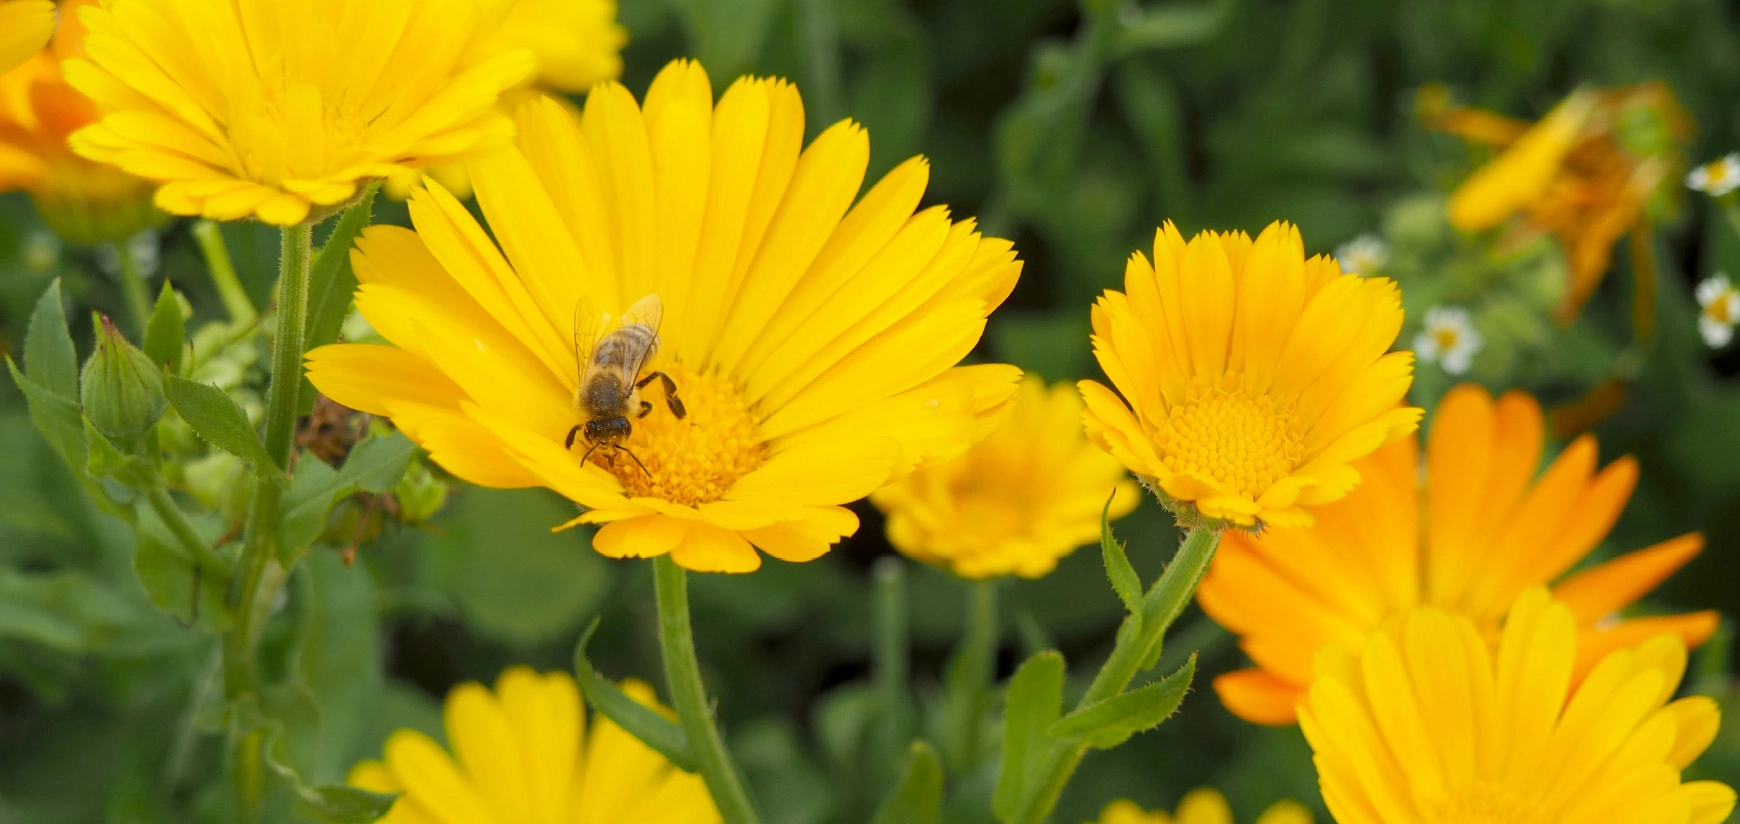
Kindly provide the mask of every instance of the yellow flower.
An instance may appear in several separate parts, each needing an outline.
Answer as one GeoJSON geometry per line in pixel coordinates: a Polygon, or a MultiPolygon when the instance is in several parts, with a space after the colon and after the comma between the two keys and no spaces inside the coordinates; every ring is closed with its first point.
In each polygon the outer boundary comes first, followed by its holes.
{"type": "Polygon", "coordinates": [[[963,452],[1015,391],[1019,370],[999,364],[952,368],[978,342],[988,313],[1008,295],[1021,270],[1007,241],[980,237],[971,221],[952,222],[944,206],[915,211],[929,179],[923,158],[908,159],[858,199],[869,155],[867,134],[850,120],[826,128],[802,153],[803,105],[795,88],[780,80],[740,79],[715,103],[702,67],[678,60],[659,74],[641,107],[619,83],[594,88],[579,122],[554,100],[540,99],[519,110],[517,146],[469,166],[492,237],[439,184],[415,193],[408,205],[417,233],[382,225],[367,230],[354,253],[360,313],[395,346],[337,345],[309,353],[310,378],[323,393],[349,407],[389,417],[451,473],[475,483],[497,487],[548,486],[590,510],[570,523],[599,523],[593,548],[611,557],[670,556],[690,570],[742,572],[759,568],[757,548],[786,561],[811,561],[859,526],[844,506],[923,463],[963,452]],[[622,404],[629,416],[598,415],[593,424],[629,427],[628,439],[577,437],[594,415],[575,401],[592,349],[574,333],[589,327],[608,335],[658,339],[657,355],[634,371],[648,386],[622,404]],[[636,306],[662,305],[662,321],[629,330],[585,318],[621,316],[636,306]]]}
{"type": "Polygon", "coordinates": [[[55,6],[48,0],[0,0],[0,73],[9,72],[27,60],[44,46],[55,30],[55,6]]]}
{"type": "Polygon", "coordinates": [[[98,0],[65,0],[60,7],[62,23],[49,46],[17,68],[0,76],[0,191],[28,190],[44,218],[59,237],[82,243],[121,240],[166,218],[151,206],[151,185],[145,181],[106,165],[76,156],[67,146],[68,135],[98,119],[95,103],[71,87],[62,77],[61,62],[81,51],[85,33],[76,13],[79,6],[95,6],[98,0]]]}
{"type": "Polygon", "coordinates": [[[1304,256],[1300,234],[1291,224],[1273,223],[1253,242],[1245,233],[1200,233],[1187,244],[1170,221],[1156,235],[1153,264],[1138,251],[1127,263],[1125,293],[1108,290],[1092,310],[1095,355],[1122,397],[1095,381],[1082,381],[1087,435],[1173,502],[1190,504],[1204,516],[1241,525],[1310,523],[1310,508],[1341,498],[1360,481],[1349,462],[1416,428],[1421,410],[1400,406],[1412,379],[1412,353],[1386,353],[1403,324],[1399,294],[1392,281],[1343,275],[1334,258],[1304,256]]]}
{"type": "Polygon", "coordinates": [[[354,197],[361,183],[502,145],[511,136],[511,122],[493,108],[498,94],[522,81],[534,69],[530,51],[516,50],[467,61],[473,41],[487,34],[497,0],[111,0],[80,14],[90,31],[85,58],[66,62],[66,79],[109,111],[101,121],[72,135],[72,148],[80,154],[159,183],[155,204],[169,213],[232,220],[251,216],[285,227],[304,221],[314,206],[337,207],[354,197]]]}
{"type": "MultiPolygon", "coordinates": [[[[454,820],[474,824],[705,824],[721,820],[700,776],[676,769],[665,758],[604,717],[595,715],[588,734],[581,695],[571,675],[559,672],[540,675],[525,666],[504,670],[493,691],[473,682],[454,687],[445,701],[444,722],[452,756],[427,736],[414,730],[399,730],[386,741],[383,760],[358,763],[347,778],[350,784],[373,792],[401,794],[380,824],[432,824],[454,820]]],[[[663,711],[649,685],[630,681],[622,687],[639,702],[663,711]]]]}
{"type": "Polygon", "coordinates": [[[1719,824],[1735,806],[1735,791],[1715,781],[1681,782],[1680,772],[1711,744],[1720,722],[1716,703],[1699,695],[1670,702],[1684,671],[1687,651],[1678,638],[1657,635],[1636,648],[1607,654],[1579,687],[1571,688],[1576,631],[1573,610],[1534,587],[1511,610],[1494,654],[1472,620],[1428,605],[1414,610],[1373,635],[1357,653],[1327,648],[1299,718],[1313,750],[1324,800],[1339,824],[1413,824],[1418,821],[1469,824],[1719,824]]]}
{"type": "MultiPolygon", "coordinates": [[[[1109,803],[1102,811],[1097,824],[1233,824],[1234,819],[1229,805],[1222,794],[1212,788],[1199,788],[1188,793],[1180,803],[1176,811],[1170,816],[1163,811],[1146,811],[1133,802],[1121,799],[1109,803]]],[[[1275,803],[1259,816],[1255,824],[1311,824],[1314,818],[1308,809],[1294,801],[1285,800],[1275,803]]]]}
{"type": "Polygon", "coordinates": [[[1096,538],[1106,500],[1116,490],[1110,513],[1115,518],[1128,513],[1137,503],[1136,490],[1118,461],[1088,443],[1081,428],[1082,403],[1075,389],[1063,383],[1048,390],[1041,379],[1031,375],[1024,379],[1008,420],[962,456],[931,465],[870,495],[873,503],[887,514],[889,542],[907,556],[946,567],[966,578],[983,578],[1013,574],[1036,579],[1052,571],[1060,558],[1096,538]]]}
{"type": "Polygon", "coordinates": [[[481,57],[521,48],[530,49],[535,55],[537,66],[536,82],[545,87],[567,93],[583,93],[597,83],[618,78],[622,68],[620,53],[628,38],[626,30],[616,23],[617,0],[497,0],[507,4],[503,21],[490,37],[479,43],[477,54],[481,57]]]}
{"type": "MultiPolygon", "coordinates": [[[[1421,472],[1413,438],[1386,447],[1357,464],[1367,481],[1340,502],[1320,509],[1313,527],[1269,530],[1259,537],[1229,532],[1199,590],[1199,603],[1210,616],[1241,636],[1241,646],[1257,666],[1223,675],[1213,683],[1224,704],[1238,716],[1257,723],[1287,724],[1311,679],[1318,650],[1329,645],[1356,651],[1369,633],[1401,613],[1423,603],[1463,615],[1494,639],[1505,610],[1528,588],[1557,580],[1600,544],[1629,497],[1637,476],[1636,461],[1623,457],[1597,473],[1595,439],[1586,435],[1571,443],[1531,486],[1542,455],[1544,427],[1540,406],[1525,393],[1511,392],[1496,400],[1476,385],[1464,384],[1447,394],[1436,411],[1421,472]]],[[[1602,655],[1660,633],[1674,633],[1693,646],[1707,638],[1719,622],[1714,611],[1615,621],[1611,618],[1700,552],[1703,539],[1691,533],[1562,578],[1554,591],[1575,616],[1579,628],[1577,673],[1586,673],[1602,655]]]]}
{"type": "Polygon", "coordinates": [[[1643,113],[1661,122],[1673,139],[1683,140],[1690,128],[1688,119],[1666,88],[1654,83],[1600,91],[1575,92],[1533,126],[1489,113],[1443,105],[1427,107],[1426,118],[1431,127],[1502,149],[1498,156],[1475,172],[1450,195],[1447,216],[1457,228],[1474,233],[1497,227],[1522,212],[1526,232],[1549,232],[1561,239],[1571,272],[1570,285],[1555,314],[1561,323],[1573,321],[1610,266],[1614,242],[1648,220],[1646,205],[1680,160],[1676,146],[1632,147],[1619,132],[1622,125],[1643,113]]]}

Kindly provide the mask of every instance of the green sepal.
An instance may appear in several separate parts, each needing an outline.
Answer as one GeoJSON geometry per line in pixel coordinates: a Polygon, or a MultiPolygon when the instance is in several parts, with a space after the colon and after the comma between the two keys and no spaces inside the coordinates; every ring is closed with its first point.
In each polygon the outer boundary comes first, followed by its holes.
{"type": "Polygon", "coordinates": [[[1109,521],[1109,509],[1116,496],[1116,490],[1109,496],[1102,510],[1101,533],[1101,545],[1104,564],[1110,583],[1129,614],[1139,619],[1142,613],[1143,595],[1140,578],[1128,560],[1124,545],[1115,539],[1109,521]]]}
{"type": "Polygon", "coordinates": [[[927,742],[921,739],[911,742],[908,756],[897,784],[882,804],[871,824],[935,824],[939,821],[943,797],[943,772],[936,750],[927,742]]]}
{"type": "Polygon", "coordinates": [[[687,772],[696,772],[699,767],[682,727],[653,708],[637,702],[617,686],[597,673],[586,658],[585,651],[601,620],[595,617],[576,644],[573,664],[577,681],[586,700],[593,708],[670,761],[672,765],[687,772]]]}
{"type": "Polygon", "coordinates": [[[1050,740],[1046,731],[1061,717],[1065,668],[1063,656],[1055,651],[1046,651],[1033,656],[1021,665],[1009,682],[1006,699],[1003,750],[993,802],[993,811],[1000,820],[1008,820],[1015,815],[1030,786],[1036,778],[1050,740]]]}
{"type": "Polygon", "coordinates": [[[1109,749],[1120,745],[1135,733],[1156,727],[1175,712],[1189,689],[1196,668],[1196,656],[1194,652],[1179,670],[1163,679],[1136,690],[1104,700],[1078,710],[1050,725],[1045,732],[1049,737],[1062,740],[1080,739],[1089,746],[1101,749],[1109,749]]]}
{"type": "Polygon", "coordinates": [[[166,279],[147,327],[142,348],[155,366],[167,368],[169,374],[181,374],[186,349],[184,320],[182,316],[180,302],[166,279]]]}
{"type": "Polygon", "coordinates": [[[85,470],[92,478],[101,479],[108,478],[137,490],[145,489],[156,482],[157,472],[150,462],[136,455],[124,453],[99,431],[87,416],[83,420],[87,456],[85,470]]]}
{"type": "Polygon", "coordinates": [[[329,511],[341,499],[357,492],[384,493],[393,489],[403,475],[417,449],[417,445],[397,431],[386,435],[371,437],[357,444],[347,458],[342,469],[335,470],[317,458],[306,456],[299,462],[293,479],[283,499],[277,535],[278,560],[288,569],[293,566],[303,550],[314,542],[324,529],[329,511]]]}
{"type": "Polygon", "coordinates": [[[214,446],[240,458],[254,468],[257,475],[283,486],[289,484],[289,478],[268,453],[242,408],[226,393],[214,386],[169,374],[165,382],[170,404],[197,435],[214,446]]]}

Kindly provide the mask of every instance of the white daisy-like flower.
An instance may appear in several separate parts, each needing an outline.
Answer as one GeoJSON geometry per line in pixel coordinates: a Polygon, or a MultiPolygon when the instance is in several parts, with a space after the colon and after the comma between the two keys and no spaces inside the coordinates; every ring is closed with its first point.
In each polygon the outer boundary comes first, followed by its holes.
{"type": "Polygon", "coordinates": [[[1686,179],[1686,184],[1689,188],[1703,192],[1717,198],[1740,188],[1740,152],[1732,153],[1691,170],[1686,179]]]}
{"type": "Polygon", "coordinates": [[[1695,293],[1701,310],[1698,322],[1699,330],[1706,343],[1713,348],[1725,347],[1733,339],[1735,326],[1740,322],[1740,289],[1736,289],[1726,274],[1719,273],[1699,283],[1695,293]]]}
{"type": "Polygon", "coordinates": [[[1428,309],[1425,315],[1423,330],[1414,338],[1413,347],[1417,358],[1424,362],[1437,362],[1448,374],[1461,374],[1468,370],[1474,356],[1482,346],[1482,336],[1473,327],[1468,311],[1462,307],[1442,306],[1428,309]]]}
{"type": "Polygon", "coordinates": [[[1344,272],[1363,275],[1370,275],[1379,272],[1388,263],[1389,255],[1387,246],[1383,240],[1374,234],[1365,233],[1337,247],[1334,253],[1344,272]]]}

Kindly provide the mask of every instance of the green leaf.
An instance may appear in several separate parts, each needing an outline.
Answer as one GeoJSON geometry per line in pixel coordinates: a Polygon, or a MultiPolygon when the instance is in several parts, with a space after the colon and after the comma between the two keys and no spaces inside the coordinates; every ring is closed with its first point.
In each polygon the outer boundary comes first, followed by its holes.
{"type": "Polygon", "coordinates": [[[1191,3],[1177,2],[1137,9],[1132,14],[1122,14],[1114,48],[1119,54],[1196,45],[1215,37],[1231,18],[1237,3],[1233,0],[1210,0],[1210,2],[1191,3]]]}
{"type": "Polygon", "coordinates": [[[580,638],[574,653],[574,667],[578,683],[587,702],[598,712],[610,719],[643,743],[665,756],[675,766],[689,773],[699,769],[681,726],[652,708],[638,702],[613,683],[599,675],[586,657],[585,650],[600,623],[596,617],[580,638]]]}
{"type": "Polygon", "coordinates": [[[1104,700],[1074,712],[1051,725],[1046,734],[1059,739],[1084,738],[1088,745],[1101,749],[1109,749],[1120,745],[1135,733],[1154,728],[1175,712],[1189,689],[1196,668],[1196,654],[1192,655],[1179,670],[1163,679],[1136,690],[1104,700]]]}
{"type": "Polygon", "coordinates": [[[328,784],[304,788],[296,796],[293,809],[297,816],[329,824],[370,824],[386,814],[398,796],[373,793],[346,785],[328,784]]]}
{"type": "MultiPolygon", "coordinates": [[[[346,210],[335,225],[311,266],[308,311],[305,328],[305,348],[309,350],[336,342],[358,285],[351,263],[351,250],[357,237],[372,221],[372,206],[380,185],[377,181],[364,191],[360,200],[346,210]]],[[[318,394],[304,376],[299,414],[308,414],[318,394]]]]}
{"type": "MultiPolygon", "coordinates": [[[[136,455],[123,453],[85,417],[83,421],[87,450],[86,472],[94,479],[108,478],[136,490],[143,490],[157,482],[157,470],[149,461],[136,455]]],[[[119,497],[126,499],[125,495],[116,491],[119,497]]]]}
{"type": "Polygon", "coordinates": [[[999,819],[1007,820],[1014,816],[1037,772],[1049,741],[1047,731],[1061,716],[1065,668],[1063,656],[1054,650],[1035,655],[1024,662],[1011,679],[1006,696],[1003,752],[992,809],[999,819]]]}
{"type": "Polygon", "coordinates": [[[199,436],[213,445],[240,458],[254,468],[259,475],[284,486],[288,480],[264,447],[242,408],[227,394],[217,387],[169,374],[164,384],[170,404],[199,436]]]}
{"type": "Polygon", "coordinates": [[[78,398],[78,362],[63,306],[61,284],[57,278],[44,292],[32,313],[26,337],[24,356],[26,373],[39,386],[51,393],[70,399],[78,398]]]}
{"type": "Polygon", "coordinates": [[[1128,559],[1123,545],[1115,539],[1109,521],[1109,509],[1116,495],[1115,490],[1102,508],[1101,540],[1103,560],[1110,583],[1130,615],[1138,617],[1142,614],[1143,594],[1140,579],[1128,559]]]}
{"type": "Polygon", "coordinates": [[[144,339],[143,350],[152,363],[160,368],[166,366],[171,374],[180,374],[185,350],[185,329],[180,304],[166,279],[153,313],[149,321],[144,339]]]}
{"type": "Polygon", "coordinates": [[[943,774],[936,750],[922,739],[913,741],[898,783],[879,809],[871,824],[934,824],[939,820],[943,793],[943,774]]]}
{"type": "Polygon", "coordinates": [[[190,556],[159,517],[145,503],[139,503],[136,510],[137,547],[133,557],[134,571],[147,596],[156,607],[187,627],[196,625],[207,632],[220,633],[229,630],[234,624],[227,597],[229,584],[226,570],[202,565],[190,556]]]}
{"type": "Polygon", "coordinates": [[[8,355],[6,361],[13,379],[25,396],[33,424],[98,501],[105,500],[87,474],[87,451],[83,417],[76,399],[76,380],[73,395],[62,395],[37,383],[19,370],[8,355]]]}
{"type": "MultiPolygon", "coordinates": [[[[233,704],[231,709],[237,720],[237,733],[243,735],[259,733],[263,742],[266,763],[290,789],[293,797],[293,811],[300,818],[328,824],[368,824],[386,813],[397,797],[365,792],[345,785],[333,784],[309,785],[295,766],[285,742],[287,723],[275,714],[287,711],[299,716],[314,708],[310,705],[298,707],[280,700],[268,701],[269,709],[265,710],[248,700],[233,704]]],[[[292,717],[291,723],[300,723],[306,719],[292,717]]]]}
{"type": "Polygon", "coordinates": [[[316,540],[324,528],[328,513],[338,500],[360,491],[382,493],[392,489],[403,474],[418,447],[398,431],[387,435],[368,438],[357,445],[348,456],[342,469],[337,471],[314,457],[307,457],[298,463],[290,488],[285,494],[281,508],[278,532],[278,558],[288,568],[292,567],[302,551],[316,540]]]}

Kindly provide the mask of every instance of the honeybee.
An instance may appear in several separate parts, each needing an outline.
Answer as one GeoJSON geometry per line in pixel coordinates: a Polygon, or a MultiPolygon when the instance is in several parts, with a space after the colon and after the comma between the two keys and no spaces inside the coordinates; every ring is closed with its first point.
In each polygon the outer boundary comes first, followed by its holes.
{"type": "Polygon", "coordinates": [[[626,452],[645,473],[647,467],[625,445],[632,432],[630,417],[643,418],[653,411],[653,404],[640,399],[640,390],[656,380],[661,381],[668,409],[680,420],[687,412],[677,393],[675,382],[664,372],[654,371],[641,378],[640,371],[658,351],[663,308],[659,295],[650,294],[637,301],[622,315],[619,326],[598,338],[597,331],[611,322],[607,316],[584,326],[577,315],[573,335],[580,380],[574,404],[588,419],[570,429],[564,445],[571,450],[578,434],[590,445],[582,457],[582,464],[602,446],[613,459],[616,451],[626,452]]]}

